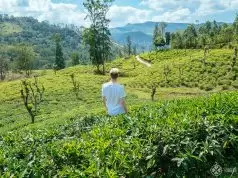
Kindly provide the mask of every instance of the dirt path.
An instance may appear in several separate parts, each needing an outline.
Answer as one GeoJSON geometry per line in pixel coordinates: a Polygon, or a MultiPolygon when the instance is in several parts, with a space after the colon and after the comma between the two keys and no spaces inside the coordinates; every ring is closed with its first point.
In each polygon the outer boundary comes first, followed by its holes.
{"type": "Polygon", "coordinates": [[[151,63],[148,62],[142,59],[137,55],[136,58],[137,61],[147,66],[147,67],[151,67],[152,66],[151,63]]]}

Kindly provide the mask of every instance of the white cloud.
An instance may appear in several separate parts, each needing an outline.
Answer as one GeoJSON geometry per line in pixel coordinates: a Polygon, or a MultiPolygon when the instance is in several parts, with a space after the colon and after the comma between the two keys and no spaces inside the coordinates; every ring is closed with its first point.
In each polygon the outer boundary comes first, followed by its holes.
{"type": "Polygon", "coordinates": [[[141,0],[143,1],[139,4],[143,5],[148,6],[148,7],[157,11],[161,11],[170,10],[174,9],[178,7],[188,8],[193,11],[197,9],[201,9],[202,10],[204,9],[214,11],[218,10],[218,12],[223,9],[224,10],[237,10],[238,8],[238,0],[141,0]]]}
{"type": "Polygon", "coordinates": [[[205,16],[218,13],[221,12],[226,11],[228,7],[223,3],[220,1],[216,1],[216,2],[213,0],[200,0],[200,5],[198,9],[196,10],[195,14],[198,16],[205,16]]]}
{"type": "Polygon", "coordinates": [[[0,0],[0,12],[8,12],[13,10],[15,6],[16,7],[18,4],[18,0],[0,0]]]}
{"type": "Polygon", "coordinates": [[[168,11],[160,15],[156,16],[155,15],[152,19],[152,21],[162,22],[160,21],[169,22],[177,22],[175,21],[182,22],[191,22],[191,17],[192,13],[188,8],[184,8],[180,7],[177,9],[172,11],[168,11]]]}
{"type": "MultiPolygon", "coordinates": [[[[77,4],[63,3],[53,3],[52,0],[0,0],[0,13],[7,13],[11,15],[18,16],[32,16],[40,21],[47,20],[52,23],[63,23],[81,25],[88,26],[89,22],[85,20],[86,15],[85,11],[79,10],[77,4]]],[[[112,27],[124,25],[128,23],[136,23],[143,22],[149,20],[151,12],[150,10],[145,10],[139,9],[129,6],[121,6],[113,5],[110,9],[108,13],[108,17],[111,21],[110,26],[112,27]]]]}
{"type": "Polygon", "coordinates": [[[147,6],[152,9],[160,12],[169,11],[177,8],[180,7],[192,9],[196,8],[199,4],[199,0],[142,0],[141,5],[147,6]]]}
{"type": "Polygon", "coordinates": [[[108,14],[108,18],[111,19],[111,24],[109,24],[113,27],[116,26],[120,24],[120,25],[124,25],[128,23],[138,23],[146,21],[149,19],[152,12],[149,10],[143,10],[139,9],[129,6],[121,6],[113,5],[110,9],[108,14]]]}
{"type": "Polygon", "coordinates": [[[49,22],[54,23],[60,23],[75,24],[79,26],[88,24],[88,22],[84,20],[85,16],[86,16],[85,12],[79,10],[77,5],[76,4],[64,3],[54,3],[50,0],[0,0],[0,13],[7,13],[11,15],[18,16],[32,16],[40,21],[48,20],[49,22]]]}
{"type": "Polygon", "coordinates": [[[201,17],[206,17],[210,15],[214,16],[220,13],[222,13],[230,11],[238,10],[238,0],[142,0],[141,5],[142,6],[152,9],[154,12],[154,14],[158,14],[160,15],[155,15],[151,18],[155,21],[161,21],[176,22],[174,21],[183,22],[194,22],[195,19],[201,19],[201,17]]]}
{"type": "Polygon", "coordinates": [[[33,0],[28,0],[28,6],[26,8],[27,11],[42,12],[48,12],[50,10],[51,6],[55,5],[52,3],[51,2],[50,0],[39,0],[41,1],[33,0]]]}
{"type": "MultiPolygon", "coordinates": [[[[138,8],[130,6],[123,6],[113,5],[109,11],[108,16],[111,20],[110,26],[113,27],[118,26],[122,26],[128,23],[138,23],[146,21],[156,21],[179,22],[194,22],[195,19],[206,19],[209,15],[214,17],[220,13],[223,13],[229,11],[236,11],[238,8],[238,0],[141,0],[137,2],[142,6],[138,8]]],[[[18,16],[32,16],[40,21],[47,20],[52,23],[61,23],[74,24],[79,26],[82,25],[87,25],[90,23],[85,20],[86,13],[85,10],[80,10],[81,6],[77,4],[78,0],[60,0],[61,3],[54,3],[53,0],[0,0],[0,13],[7,13],[11,15],[18,16]]]]}

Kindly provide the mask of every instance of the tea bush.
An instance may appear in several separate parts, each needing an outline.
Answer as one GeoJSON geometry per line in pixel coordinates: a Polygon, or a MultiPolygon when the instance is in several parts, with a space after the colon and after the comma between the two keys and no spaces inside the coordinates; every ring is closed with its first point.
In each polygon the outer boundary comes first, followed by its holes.
{"type": "MultiPolygon", "coordinates": [[[[231,61],[233,53],[231,49],[216,50],[214,48],[208,55],[206,64],[203,64],[202,60],[197,60],[202,59],[203,55],[202,50],[189,50],[185,54],[183,50],[178,50],[177,52],[174,50],[165,51],[140,54],[144,59],[153,57],[153,62],[151,70],[158,69],[153,72],[153,75],[161,81],[161,87],[172,87],[177,86],[177,82],[174,78],[181,78],[181,85],[190,88],[197,86],[199,86],[195,83],[201,83],[200,80],[202,80],[202,83],[207,86],[213,86],[211,87],[203,87],[202,88],[200,84],[200,89],[208,91],[209,90],[217,89],[217,82],[212,81],[221,81],[219,85],[226,85],[231,86],[228,88],[232,88],[232,82],[237,80],[237,71],[236,73],[237,64],[232,68],[231,61]],[[167,64],[171,71],[166,78],[171,79],[165,86],[163,81],[164,79],[163,74],[160,73],[167,64]]],[[[144,77],[140,76],[140,82],[145,82],[144,77]]]]}
{"type": "Polygon", "coordinates": [[[238,81],[234,81],[232,84],[233,87],[237,89],[238,89],[238,81]]]}
{"type": "Polygon", "coordinates": [[[13,132],[0,137],[0,175],[7,177],[52,177],[54,176],[61,177],[158,177],[162,176],[169,177],[211,177],[210,169],[216,162],[223,167],[233,167],[237,166],[238,152],[238,109],[237,100],[238,96],[237,92],[217,94],[212,96],[195,99],[182,99],[134,107],[130,114],[114,117],[108,117],[103,115],[82,117],[76,117],[72,121],[68,121],[63,124],[35,130],[24,129],[20,131],[13,132]]]}

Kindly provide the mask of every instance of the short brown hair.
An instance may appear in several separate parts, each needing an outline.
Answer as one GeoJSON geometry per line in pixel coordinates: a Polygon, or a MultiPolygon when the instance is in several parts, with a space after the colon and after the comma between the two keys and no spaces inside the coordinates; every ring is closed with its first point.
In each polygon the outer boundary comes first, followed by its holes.
{"type": "Polygon", "coordinates": [[[119,75],[119,69],[117,68],[112,68],[110,71],[110,75],[112,79],[117,79],[119,75]]]}

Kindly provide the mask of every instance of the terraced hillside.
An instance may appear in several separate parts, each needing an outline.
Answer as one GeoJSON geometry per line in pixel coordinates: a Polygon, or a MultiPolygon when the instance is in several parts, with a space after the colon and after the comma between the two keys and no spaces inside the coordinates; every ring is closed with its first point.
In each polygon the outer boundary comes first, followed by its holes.
{"type": "MultiPolygon", "coordinates": [[[[134,70],[131,70],[131,74],[136,76],[130,84],[133,87],[145,88],[149,88],[153,85],[164,88],[172,87],[173,88],[199,88],[200,90],[211,91],[234,89],[238,89],[238,63],[233,58],[234,54],[234,50],[230,49],[224,49],[220,50],[214,49],[209,52],[206,56],[206,58],[204,61],[204,50],[186,50],[175,51],[177,50],[157,52],[147,53],[140,55],[141,58],[152,63],[152,67],[144,69],[139,68],[134,70]],[[144,75],[140,75],[141,72],[144,75]]],[[[127,66],[129,69],[129,64],[131,61],[130,67],[133,69],[134,58],[128,62],[127,66]]]]}

